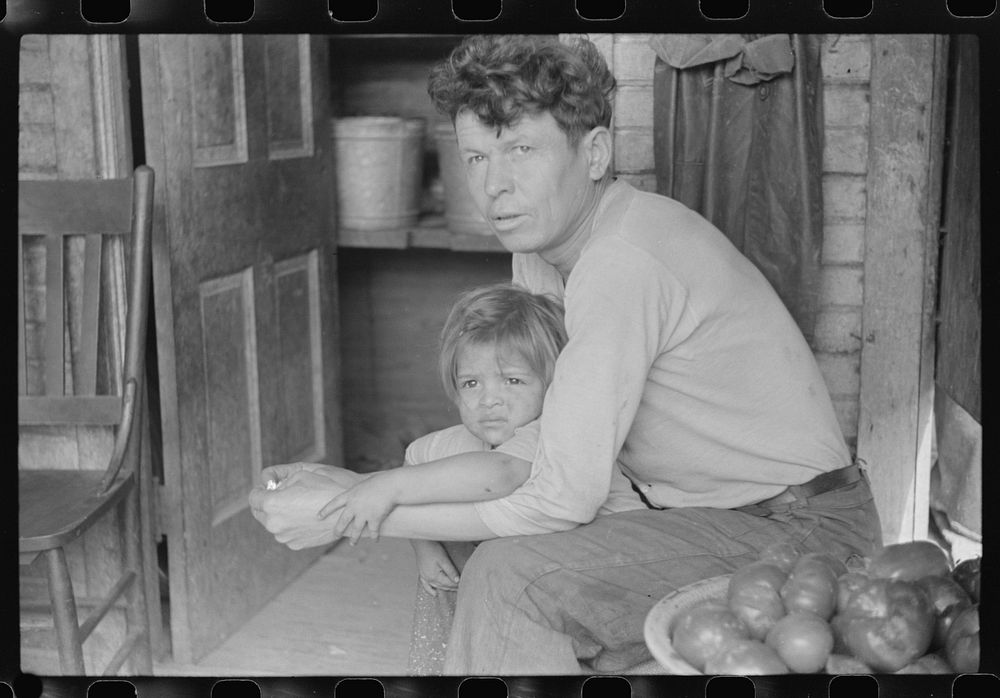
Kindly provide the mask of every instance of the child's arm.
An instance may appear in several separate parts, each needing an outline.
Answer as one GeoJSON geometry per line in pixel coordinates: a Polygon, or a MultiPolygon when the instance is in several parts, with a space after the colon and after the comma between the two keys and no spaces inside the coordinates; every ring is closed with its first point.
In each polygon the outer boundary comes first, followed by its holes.
{"type": "Polygon", "coordinates": [[[376,473],[385,476],[385,483],[378,483],[390,493],[395,504],[417,504],[479,501],[496,499],[510,494],[527,480],[531,470],[531,462],[499,451],[475,451],[443,458],[394,470],[376,473]]]}
{"type": "Polygon", "coordinates": [[[531,470],[531,462],[501,452],[487,451],[460,454],[425,463],[377,472],[330,500],[317,514],[321,519],[341,508],[346,509],[341,515],[342,526],[353,520],[356,524],[350,528],[358,535],[351,535],[352,544],[359,538],[363,523],[367,524],[372,536],[377,538],[380,523],[395,506],[402,504],[420,504],[481,501],[503,497],[512,492],[527,480],[531,470]]]}
{"type": "Polygon", "coordinates": [[[367,485],[367,493],[390,500],[393,505],[481,501],[499,498],[511,493],[527,480],[532,467],[529,461],[496,451],[478,451],[455,455],[424,463],[377,472],[331,501],[321,513],[325,515],[340,505],[340,501],[360,495],[359,487],[367,485]]]}
{"type": "Polygon", "coordinates": [[[412,539],[411,543],[414,549],[419,579],[420,583],[429,594],[436,597],[438,589],[453,591],[457,589],[459,581],[459,574],[445,547],[440,542],[412,539]]]}

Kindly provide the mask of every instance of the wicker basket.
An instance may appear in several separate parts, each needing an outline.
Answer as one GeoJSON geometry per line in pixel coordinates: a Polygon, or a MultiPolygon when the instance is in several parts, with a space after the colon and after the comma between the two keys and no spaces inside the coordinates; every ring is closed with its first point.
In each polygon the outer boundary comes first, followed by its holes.
{"type": "Polygon", "coordinates": [[[339,220],[342,227],[359,230],[381,230],[407,227],[416,223],[420,210],[424,134],[426,127],[426,119],[380,116],[361,116],[332,119],[332,129],[335,145],[339,220]]]}
{"type": "Polygon", "coordinates": [[[680,656],[672,647],[671,638],[674,622],[679,615],[700,602],[712,599],[725,601],[731,575],[722,575],[697,582],[682,588],[660,600],[647,615],[644,626],[644,637],[650,652],[669,674],[700,675],[699,671],[680,656]]]}
{"type": "Polygon", "coordinates": [[[450,122],[436,124],[433,131],[437,149],[445,202],[445,217],[449,230],[453,233],[464,234],[491,235],[492,231],[475,205],[468,188],[464,166],[460,157],[454,129],[450,122]]]}

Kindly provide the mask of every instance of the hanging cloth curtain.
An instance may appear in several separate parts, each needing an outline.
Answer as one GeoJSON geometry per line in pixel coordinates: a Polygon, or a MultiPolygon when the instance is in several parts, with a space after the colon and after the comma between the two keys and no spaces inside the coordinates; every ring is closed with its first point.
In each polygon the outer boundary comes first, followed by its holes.
{"type": "Polygon", "coordinates": [[[774,286],[808,340],[812,340],[817,309],[822,233],[822,168],[823,124],[819,35],[705,35],[654,35],[650,43],[656,54],[654,78],[654,147],[657,191],[698,211],[725,233],[774,286]]]}

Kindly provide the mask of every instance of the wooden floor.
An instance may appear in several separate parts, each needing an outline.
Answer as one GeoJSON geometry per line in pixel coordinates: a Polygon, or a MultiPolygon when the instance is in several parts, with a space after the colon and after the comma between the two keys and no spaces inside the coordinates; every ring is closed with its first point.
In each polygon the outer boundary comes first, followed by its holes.
{"type": "MultiPolygon", "coordinates": [[[[328,552],[213,652],[196,664],[181,664],[167,660],[154,663],[155,676],[194,677],[344,677],[404,676],[406,670],[415,588],[417,580],[412,549],[406,540],[386,539],[376,542],[362,540],[354,548],[343,542],[328,552]]],[[[45,677],[58,674],[55,652],[22,651],[22,671],[45,677]]],[[[956,560],[982,556],[982,544],[958,538],[948,540],[956,560]]],[[[633,673],[658,673],[663,670],[652,662],[633,673]]]]}
{"type": "Polygon", "coordinates": [[[377,542],[361,541],[354,547],[342,542],[321,558],[260,612],[225,641],[221,646],[195,665],[160,662],[154,666],[154,674],[162,676],[358,676],[403,675],[406,668],[414,597],[417,580],[412,549],[406,540],[384,539],[377,542]]]}
{"type": "MultiPolygon", "coordinates": [[[[283,676],[400,676],[405,674],[417,577],[412,549],[406,540],[386,539],[375,542],[362,540],[353,548],[344,541],[323,556],[218,648],[196,664],[181,664],[171,661],[155,661],[154,676],[230,677],[283,676]]],[[[55,652],[23,651],[21,670],[44,677],[58,674],[55,652]]]]}

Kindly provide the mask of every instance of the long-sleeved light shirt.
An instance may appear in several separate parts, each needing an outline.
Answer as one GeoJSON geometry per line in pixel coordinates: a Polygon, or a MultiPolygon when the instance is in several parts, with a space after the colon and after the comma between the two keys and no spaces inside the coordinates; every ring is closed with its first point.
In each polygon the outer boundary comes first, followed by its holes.
{"type": "Polygon", "coordinates": [[[568,338],[545,398],[531,478],[505,498],[475,503],[476,511],[489,529],[501,536],[561,531],[591,521],[606,499],[616,463],[654,505],[664,507],[699,506],[734,508],[762,500],[851,461],[819,366],[797,326],[763,275],[709,221],[672,199],[636,190],[621,180],[610,184],[598,205],[590,237],[567,279],[537,255],[514,254],[513,280],[536,292],[552,292],[564,297],[568,338]]]}

